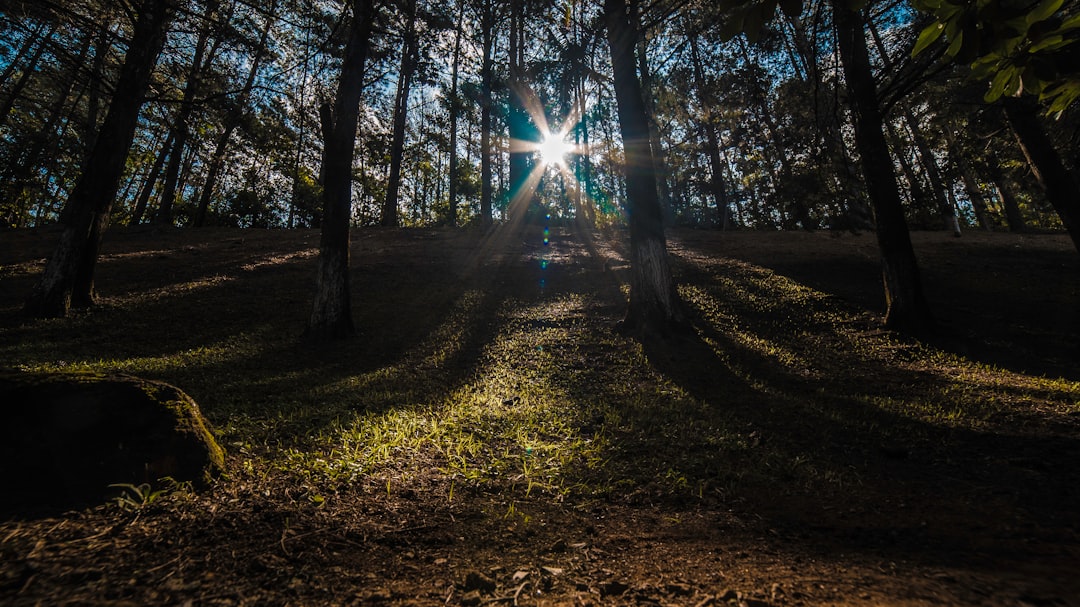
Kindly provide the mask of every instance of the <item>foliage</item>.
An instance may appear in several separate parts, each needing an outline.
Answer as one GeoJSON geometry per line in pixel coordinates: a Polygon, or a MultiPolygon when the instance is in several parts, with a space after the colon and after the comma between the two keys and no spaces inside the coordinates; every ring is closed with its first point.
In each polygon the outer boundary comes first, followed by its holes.
{"type": "Polygon", "coordinates": [[[1043,0],[1034,5],[1014,0],[912,0],[917,8],[932,15],[935,21],[923,29],[913,50],[913,55],[922,52],[943,36],[948,43],[945,53],[946,57],[970,65],[972,78],[991,81],[984,100],[991,103],[1004,96],[1018,96],[1025,93],[1035,95],[1048,106],[1048,112],[1059,115],[1080,97],[1080,45],[1075,44],[1080,38],[1080,14],[1064,6],[1064,0],[1043,0]]]}

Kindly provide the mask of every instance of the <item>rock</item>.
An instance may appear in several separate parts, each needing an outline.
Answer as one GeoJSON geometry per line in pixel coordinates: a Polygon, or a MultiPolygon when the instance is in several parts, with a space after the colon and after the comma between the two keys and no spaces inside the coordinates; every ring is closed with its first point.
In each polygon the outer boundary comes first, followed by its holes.
{"type": "Polygon", "coordinates": [[[0,509],[37,510],[99,503],[117,491],[110,484],[155,484],[164,477],[202,487],[224,468],[224,453],[214,439],[195,402],[181,390],[168,384],[124,375],[105,375],[93,373],[25,373],[0,371],[0,487],[0,509]]]}

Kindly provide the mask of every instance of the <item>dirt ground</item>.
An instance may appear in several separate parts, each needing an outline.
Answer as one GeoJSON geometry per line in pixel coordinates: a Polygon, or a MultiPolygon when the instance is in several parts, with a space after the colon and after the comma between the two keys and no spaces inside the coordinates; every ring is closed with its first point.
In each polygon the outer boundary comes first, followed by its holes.
{"type": "MultiPolygon", "coordinates": [[[[212,369],[169,369],[147,373],[191,391],[224,438],[230,473],[208,492],[170,495],[136,509],[112,505],[8,514],[0,520],[0,605],[733,605],[1080,606],[1080,274],[1080,257],[1064,235],[914,233],[928,298],[942,325],[940,340],[922,346],[879,329],[883,300],[874,236],[843,233],[726,233],[675,230],[668,235],[678,280],[688,298],[722,302],[716,317],[702,304],[699,336],[643,345],[652,383],[676,386],[695,402],[728,409],[686,419],[744,426],[746,444],[733,452],[754,473],[726,485],[713,478],[734,465],[696,440],[688,421],[685,454],[678,454],[679,435],[617,434],[619,449],[597,469],[613,478],[658,448],[667,458],[688,457],[685,492],[638,479],[611,491],[524,492],[497,478],[469,485],[432,470],[391,486],[389,472],[330,487],[288,469],[280,452],[303,449],[303,440],[249,439],[241,408],[229,408],[198,387],[208,373],[220,384],[280,362],[269,358],[212,369]],[[936,400],[986,404],[989,412],[969,423],[931,422],[894,411],[854,412],[869,403],[897,399],[929,406],[936,400]],[[826,328],[809,319],[838,318],[826,328]],[[795,296],[768,289],[788,284],[795,296]]],[[[310,293],[317,231],[166,231],[138,228],[110,232],[98,274],[102,308],[59,321],[23,321],[18,309],[56,238],[54,230],[0,232],[0,367],[91,364],[196,348],[226,321],[246,336],[301,329],[310,293]]],[[[539,330],[571,323],[586,335],[609,335],[622,312],[627,265],[624,234],[587,234],[554,227],[546,249],[534,228],[496,237],[465,230],[370,230],[354,233],[355,290],[362,349],[315,353],[297,345],[283,362],[301,371],[354,352],[348,364],[365,369],[408,358],[438,326],[430,306],[451,306],[467,282],[501,303],[538,304],[563,296],[581,299],[582,309],[519,322],[539,330]]],[[[454,382],[477,369],[487,346],[503,331],[482,301],[457,355],[436,370],[415,364],[416,381],[454,382]]],[[[599,336],[583,362],[558,361],[564,374],[590,378],[582,401],[613,391],[622,376],[608,375],[637,346],[599,336]]],[[[273,393],[302,376],[273,372],[243,387],[252,394],[273,393]]]]}

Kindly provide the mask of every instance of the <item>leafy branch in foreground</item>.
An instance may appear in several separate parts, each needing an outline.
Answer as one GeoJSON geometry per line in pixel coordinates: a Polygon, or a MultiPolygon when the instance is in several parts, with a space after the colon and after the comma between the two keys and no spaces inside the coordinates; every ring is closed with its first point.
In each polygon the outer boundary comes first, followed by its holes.
{"type": "Polygon", "coordinates": [[[1080,37],[1080,15],[1070,8],[1063,9],[1064,0],[1043,0],[1034,5],[1013,0],[912,0],[916,8],[931,15],[935,20],[922,31],[912,52],[915,56],[944,37],[948,44],[945,57],[970,66],[973,78],[991,81],[984,98],[989,103],[1004,97],[1017,97],[1026,92],[1038,96],[1039,100],[1047,105],[1048,113],[1059,115],[1080,97],[1080,46],[1075,44],[1080,37]]]}

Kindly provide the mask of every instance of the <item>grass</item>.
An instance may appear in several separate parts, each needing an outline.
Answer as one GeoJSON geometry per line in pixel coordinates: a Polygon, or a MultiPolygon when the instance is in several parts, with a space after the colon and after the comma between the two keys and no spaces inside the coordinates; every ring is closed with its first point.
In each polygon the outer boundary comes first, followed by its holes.
{"type": "Polygon", "coordinates": [[[0,584],[0,600],[20,604],[125,600],[136,603],[265,604],[458,604],[466,566],[499,580],[501,591],[482,600],[620,600],[603,589],[626,586],[644,602],[701,604],[749,588],[765,601],[779,584],[813,604],[842,604],[849,597],[940,596],[943,604],[984,604],[972,574],[995,596],[1026,600],[1029,581],[1064,597],[1053,572],[1075,569],[1068,542],[1080,512],[1074,489],[1080,480],[1080,384],[1068,350],[1080,328],[1057,321],[1080,300],[1055,273],[1065,238],[1015,243],[1012,235],[966,236],[962,253],[916,234],[932,292],[952,294],[933,303],[943,316],[962,319],[942,343],[920,343],[883,331],[872,300],[880,293],[872,239],[823,235],[675,233],[671,241],[675,273],[697,333],[639,342],[613,331],[626,303],[626,251],[619,238],[587,244],[559,229],[543,247],[539,230],[491,237],[466,230],[368,230],[354,234],[356,340],[314,346],[300,339],[311,293],[314,231],[111,231],[99,271],[100,306],[58,321],[23,320],[18,309],[47,253],[46,235],[19,231],[0,242],[0,367],[129,373],[176,384],[196,399],[228,454],[226,475],[211,492],[129,486],[118,503],[59,516],[0,521],[0,573],[30,589],[0,584]],[[971,277],[988,262],[1029,270],[998,275],[997,291],[971,277]],[[1042,566],[1017,586],[1000,581],[1029,566],[1042,566]],[[964,582],[948,584],[933,577],[944,569],[964,582]],[[959,271],[965,280],[934,273],[937,266],[959,271]],[[656,578],[681,582],[647,591],[656,578]]]}
{"type": "MultiPolygon", "coordinates": [[[[1062,420],[1080,409],[1080,385],[1069,380],[1034,377],[993,368],[876,330],[876,318],[768,268],[688,249],[679,250],[680,292],[696,319],[700,335],[686,344],[640,344],[610,332],[624,289],[608,275],[598,284],[586,258],[531,255],[472,274],[461,273],[473,236],[437,234],[417,252],[401,257],[368,256],[368,271],[361,267],[360,325],[366,334],[359,340],[317,349],[298,340],[310,254],[292,251],[268,238],[238,247],[234,241],[212,241],[139,254],[139,242],[103,261],[118,277],[99,308],[64,319],[7,326],[0,352],[0,364],[30,370],[89,370],[126,373],[173,381],[197,398],[235,459],[297,478],[323,500],[358,483],[398,491],[434,486],[451,501],[467,491],[494,492],[509,501],[540,497],[553,500],[633,499],[637,496],[680,500],[730,496],[755,485],[825,493],[862,481],[873,445],[935,443],[955,429],[989,433],[1036,411],[1062,420]],[[194,250],[215,262],[203,270],[180,266],[194,250]],[[169,278],[145,274],[140,263],[171,267],[169,278]]],[[[24,260],[7,271],[24,288],[37,266],[24,260]]],[[[388,234],[359,242],[361,247],[388,250],[399,244],[388,234]]]]}

